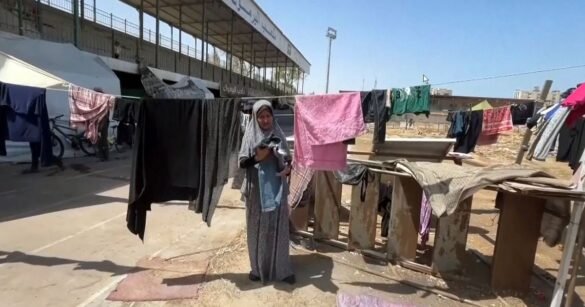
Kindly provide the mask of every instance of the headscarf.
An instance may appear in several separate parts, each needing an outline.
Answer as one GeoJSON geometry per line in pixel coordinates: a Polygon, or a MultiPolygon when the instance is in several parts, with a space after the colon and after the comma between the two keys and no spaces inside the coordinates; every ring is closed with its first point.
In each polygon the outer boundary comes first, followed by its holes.
{"type": "Polygon", "coordinates": [[[286,156],[290,157],[291,155],[284,133],[275,119],[272,106],[270,102],[266,100],[258,100],[253,106],[252,115],[252,119],[249,121],[245,131],[239,155],[239,159],[251,157],[255,152],[256,146],[263,140],[271,134],[281,139],[280,148],[282,152],[286,153],[286,156]],[[264,131],[261,129],[258,123],[258,112],[267,107],[273,115],[272,130],[264,131]]]}

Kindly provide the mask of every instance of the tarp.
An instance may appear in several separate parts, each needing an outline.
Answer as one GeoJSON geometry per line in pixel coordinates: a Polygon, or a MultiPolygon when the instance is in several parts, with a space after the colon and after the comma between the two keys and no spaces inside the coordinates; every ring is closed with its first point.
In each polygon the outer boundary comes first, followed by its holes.
{"type": "MultiPolygon", "coordinates": [[[[47,106],[50,118],[63,114],[65,119],[69,119],[69,109],[67,84],[71,83],[90,89],[99,87],[106,93],[117,95],[121,93],[119,80],[113,71],[97,56],[84,53],[72,45],[27,38],[0,31],[0,81],[8,83],[47,88],[47,106]]],[[[8,142],[8,156],[0,159],[0,161],[26,161],[29,156],[28,144],[8,142]]]]}
{"type": "Polygon", "coordinates": [[[166,84],[153,70],[148,67],[144,67],[140,69],[141,81],[146,92],[150,96],[155,98],[178,99],[196,99],[213,98],[213,94],[204,86],[198,86],[192,78],[185,76],[176,83],[172,85],[166,84]]]}

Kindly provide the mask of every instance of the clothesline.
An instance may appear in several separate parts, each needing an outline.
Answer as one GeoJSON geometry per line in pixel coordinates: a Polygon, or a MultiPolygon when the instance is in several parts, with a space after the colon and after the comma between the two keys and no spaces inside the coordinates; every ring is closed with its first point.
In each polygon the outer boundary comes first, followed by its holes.
{"type": "MultiPolygon", "coordinates": [[[[137,99],[141,99],[144,97],[132,96],[123,95],[115,94],[104,93],[102,94],[113,96],[119,98],[137,99]]],[[[69,88],[64,89],[58,88],[54,88],[48,87],[50,88],[46,88],[46,90],[57,91],[65,92],[69,92],[69,88]]],[[[77,84],[71,83],[64,83],[62,84],[68,86],[71,84],[75,85],[77,84]]],[[[77,85],[77,86],[85,88],[85,87],[77,85]]]]}

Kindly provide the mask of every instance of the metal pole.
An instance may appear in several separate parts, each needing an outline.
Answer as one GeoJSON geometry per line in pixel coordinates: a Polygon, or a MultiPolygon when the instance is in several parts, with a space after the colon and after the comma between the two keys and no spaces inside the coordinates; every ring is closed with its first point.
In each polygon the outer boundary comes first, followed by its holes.
{"type": "Polygon", "coordinates": [[[205,63],[206,61],[206,68],[209,61],[209,26],[209,22],[206,22],[205,31],[205,59],[206,57],[205,63]]]}
{"type": "Polygon", "coordinates": [[[160,29],[159,10],[159,0],[156,0],[156,17],[155,15],[156,27],[155,33],[156,37],[155,54],[155,67],[158,68],[159,55],[160,35],[160,29]]]}
{"type": "Polygon", "coordinates": [[[332,42],[333,39],[330,37],[329,37],[329,41],[328,56],[327,72],[326,87],[326,92],[327,94],[329,90],[329,86],[330,68],[331,50],[332,42]]]}
{"type": "Polygon", "coordinates": [[[252,69],[253,71],[252,64],[253,60],[254,62],[253,56],[254,58],[254,47],[253,42],[254,36],[254,32],[252,32],[250,41],[251,51],[251,56],[252,58],[250,62],[248,63],[250,64],[249,69],[249,85],[251,88],[252,84],[252,69]]]}
{"type": "Polygon", "coordinates": [[[297,95],[299,92],[299,87],[301,84],[301,69],[297,67],[297,95]]]}
{"type": "Polygon", "coordinates": [[[191,62],[190,51],[190,47],[191,46],[187,45],[187,52],[188,68],[188,74],[190,77],[191,73],[191,62]]]}
{"type": "Polygon", "coordinates": [[[42,38],[43,26],[42,28],[41,10],[41,0],[37,0],[36,3],[36,20],[37,30],[41,36],[42,38]]]}
{"type": "Polygon", "coordinates": [[[73,1],[73,5],[74,25],[74,44],[77,48],[79,45],[79,5],[78,1],[73,1]]]}
{"type": "Polygon", "coordinates": [[[19,0],[17,1],[18,17],[18,32],[21,37],[24,33],[23,24],[23,5],[22,1],[24,0],[19,0]]]}
{"type": "Polygon", "coordinates": [[[245,47],[243,43],[242,45],[242,49],[240,61],[240,75],[244,77],[245,77],[244,72],[244,55],[245,47]]]}
{"type": "Polygon", "coordinates": [[[268,45],[268,41],[265,46],[264,59],[263,64],[264,68],[263,73],[263,88],[265,91],[266,85],[266,79],[267,61],[267,57],[268,45]]]}
{"type": "Polygon", "coordinates": [[[171,38],[170,36],[171,44],[170,48],[173,54],[174,62],[174,72],[178,71],[177,70],[177,59],[176,54],[174,51],[174,30],[172,25],[170,25],[170,30],[171,38]]]}
{"type": "Polygon", "coordinates": [[[203,54],[205,49],[204,45],[205,31],[205,26],[206,8],[206,4],[205,6],[206,1],[203,1],[202,7],[201,26],[201,54],[202,52],[201,58],[200,73],[200,77],[203,78],[204,63],[205,59],[204,54],[203,54]]]}
{"type": "Polygon", "coordinates": [[[84,0],[80,0],[80,14],[81,18],[79,19],[81,19],[80,23],[83,24],[83,20],[85,19],[85,2],[84,0]]]}
{"type": "Polygon", "coordinates": [[[285,56],[285,61],[284,78],[284,84],[283,89],[284,87],[284,93],[287,94],[288,86],[288,58],[289,57],[285,56]]]}
{"type": "Polygon", "coordinates": [[[183,54],[182,53],[182,17],[182,5],[180,5],[179,8],[179,55],[183,54]]]}
{"type": "Polygon", "coordinates": [[[301,92],[304,93],[304,82],[305,74],[303,71],[302,78],[302,87],[301,92]]]}
{"type": "MultiPolygon", "coordinates": [[[[93,9],[92,7],[93,13],[93,21],[96,22],[97,18],[97,11],[96,4],[96,0],[93,0],[93,9]]],[[[143,1],[144,0],[141,0],[141,13],[142,11],[143,1]]]]}
{"type": "Polygon", "coordinates": [[[115,32],[113,24],[113,13],[110,13],[110,20],[111,38],[111,56],[114,57],[115,53],[115,32]]]}
{"type": "Polygon", "coordinates": [[[231,21],[229,39],[229,43],[230,65],[229,70],[230,76],[229,80],[231,84],[232,81],[233,67],[233,40],[234,34],[233,36],[234,29],[235,13],[236,12],[232,11],[231,16],[231,21]]]}
{"type": "Polygon", "coordinates": [[[144,37],[144,27],[143,29],[144,23],[144,0],[140,0],[139,17],[139,44],[137,52],[137,59],[140,63],[142,56],[142,49],[144,37]]]}

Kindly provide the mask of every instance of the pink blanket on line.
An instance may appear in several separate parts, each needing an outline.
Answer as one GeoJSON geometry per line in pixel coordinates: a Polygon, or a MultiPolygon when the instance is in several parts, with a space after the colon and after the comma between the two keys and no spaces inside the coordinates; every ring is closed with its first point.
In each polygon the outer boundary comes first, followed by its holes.
{"type": "Polygon", "coordinates": [[[366,131],[366,126],[363,120],[360,93],[355,93],[349,93],[325,95],[297,96],[295,107],[295,123],[294,127],[295,143],[294,158],[297,165],[303,167],[308,167],[315,170],[341,170],[347,165],[347,145],[341,142],[357,137],[366,131]]]}

